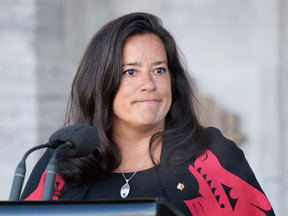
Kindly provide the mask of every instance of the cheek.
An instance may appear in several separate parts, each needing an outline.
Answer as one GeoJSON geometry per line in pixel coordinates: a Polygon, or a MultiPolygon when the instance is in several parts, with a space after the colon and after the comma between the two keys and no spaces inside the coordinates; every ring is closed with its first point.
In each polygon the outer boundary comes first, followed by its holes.
{"type": "Polygon", "coordinates": [[[172,102],[172,94],[171,83],[170,78],[166,78],[168,79],[162,80],[158,83],[158,89],[160,90],[162,98],[163,98],[163,110],[164,108],[163,112],[166,114],[167,114],[171,106],[172,102]]]}
{"type": "MultiPolygon", "coordinates": [[[[124,99],[127,98],[129,98],[134,91],[135,93],[135,89],[136,87],[135,82],[133,83],[134,82],[123,81],[120,85],[118,90],[116,94],[116,97],[124,99]]],[[[124,100],[123,102],[125,102],[124,100]]]]}
{"type": "Polygon", "coordinates": [[[159,84],[159,89],[161,89],[162,95],[166,97],[168,98],[166,99],[172,101],[172,94],[171,83],[170,78],[165,79],[167,80],[162,80],[159,84]]]}
{"type": "Polygon", "coordinates": [[[165,86],[167,96],[168,104],[167,103],[168,108],[167,112],[168,112],[171,106],[172,102],[172,90],[170,77],[169,76],[169,81],[165,83],[167,84],[165,86]]]}
{"type": "Polygon", "coordinates": [[[172,102],[172,92],[171,87],[167,92],[167,112],[168,112],[171,106],[172,102]]]}
{"type": "Polygon", "coordinates": [[[134,83],[129,83],[124,81],[123,83],[122,81],[117,92],[114,99],[113,104],[113,110],[118,109],[126,105],[130,102],[130,96],[131,98],[133,91],[134,93],[135,85],[132,84],[134,83]]]}

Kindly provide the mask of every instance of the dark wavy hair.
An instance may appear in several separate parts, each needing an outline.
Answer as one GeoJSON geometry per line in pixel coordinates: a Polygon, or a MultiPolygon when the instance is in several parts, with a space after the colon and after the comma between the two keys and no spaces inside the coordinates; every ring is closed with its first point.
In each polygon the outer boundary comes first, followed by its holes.
{"type": "Polygon", "coordinates": [[[163,42],[167,54],[168,68],[170,73],[172,93],[172,102],[171,107],[165,119],[165,130],[156,134],[150,139],[150,154],[153,159],[153,153],[151,150],[152,143],[159,137],[170,140],[162,144],[167,144],[172,141],[175,149],[192,143],[196,143],[194,147],[194,154],[183,157],[183,161],[197,157],[207,149],[207,142],[205,142],[205,130],[198,122],[195,110],[195,106],[197,102],[192,89],[190,79],[182,60],[180,53],[174,40],[170,33],[162,26],[162,21],[156,16],[146,13],[130,13],[111,21],[104,26],[97,32],[88,45],[80,64],[76,75],[73,82],[66,115],[66,125],[79,124],[87,124],[94,127],[98,133],[100,138],[99,145],[96,151],[87,157],[71,159],[60,159],[58,162],[59,172],[67,183],[75,185],[79,184],[86,179],[104,177],[120,165],[121,159],[121,153],[116,144],[112,141],[111,134],[113,110],[113,101],[121,82],[122,73],[122,52],[125,41],[130,37],[135,35],[154,34],[158,36],[163,42]]]}

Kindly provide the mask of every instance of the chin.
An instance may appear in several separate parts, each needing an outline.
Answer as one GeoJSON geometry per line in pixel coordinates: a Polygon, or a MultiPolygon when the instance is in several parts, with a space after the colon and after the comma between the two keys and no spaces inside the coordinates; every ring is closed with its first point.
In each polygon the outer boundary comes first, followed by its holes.
{"type": "Polygon", "coordinates": [[[164,124],[164,119],[163,121],[149,120],[144,120],[146,121],[138,122],[141,124],[138,124],[144,127],[158,127],[156,126],[162,127],[164,124]]]}

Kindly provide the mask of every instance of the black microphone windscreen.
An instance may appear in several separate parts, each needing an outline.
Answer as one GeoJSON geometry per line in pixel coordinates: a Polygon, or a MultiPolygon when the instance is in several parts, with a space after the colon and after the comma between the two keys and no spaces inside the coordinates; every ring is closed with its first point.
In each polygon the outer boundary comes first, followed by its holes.
{"type": "Polygon", "coordinates": [[[84,124],[76,124],[78,125],[73,125],[65,127],[57,131],[49,137],[49,142],[69,142],[73,144],[73,148],[65,148],[61,150],[60,151],[57,156],[57,157],[62,158],[66,158],[83,157],[88,155],[94,152],[96,149],[98,145],[99,139],[98,135],[95,129],[92,127],[88,125],[84,124]]]}

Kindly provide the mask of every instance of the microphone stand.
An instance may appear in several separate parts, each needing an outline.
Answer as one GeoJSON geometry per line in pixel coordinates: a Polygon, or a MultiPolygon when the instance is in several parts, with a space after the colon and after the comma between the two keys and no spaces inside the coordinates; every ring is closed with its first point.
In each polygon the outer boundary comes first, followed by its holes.
{"type": "Polygon", "coordinates": [[[28,151],[25,154],[17,167],[15,171],[14,177],[10,194],[9,200],[14,201],[15,201],[19,200],[20,194],[22,189],[23,183],[25,177],[26,171],[26,163],[25,161],[29,154],[36,150],[47,147],[51,146],[50,145],[48,142],[47,144],[43,144],[32,148],[28,151]]]}
{"type": "Polygon", "coordinates": [[[54,189],[55,181],[57,170],[57,161],[56,157],[60,150],[67,147],[67,148],[71,148],[75,145],[71,144],[73,143],[67,142],[66,143],[61,145],[57,147],[54,153],[47,166],[47,169],[44,183],[44,187],[42,196],[42,200],[52,200],[53,195],[54,193],[54,189]]]}

